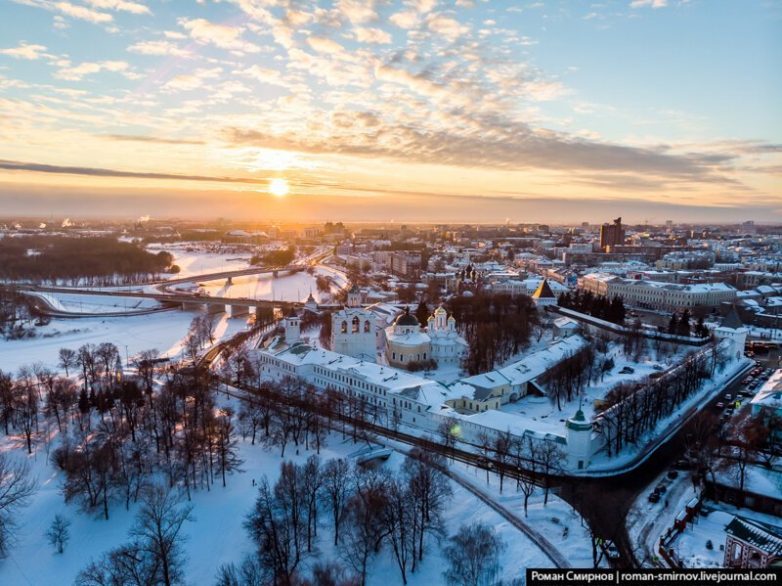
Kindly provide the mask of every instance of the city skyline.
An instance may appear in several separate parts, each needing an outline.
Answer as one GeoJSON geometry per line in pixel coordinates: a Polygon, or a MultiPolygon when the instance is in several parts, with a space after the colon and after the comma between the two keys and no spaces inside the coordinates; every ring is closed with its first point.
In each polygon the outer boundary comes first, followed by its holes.
{"type": "Polygon", "coordinates": [[[600,221],[621,214],[628,222],[782,220],[782,118],[780,114],[782,54],[780,5],[766,3],[641,0],[605,3],[530,2],[514,4],[461,1],[452,6],[437,1],[298,3],[246,0],[189,3],[113,0],[64,1],[14,0],[0,7],[0,137],[0,205],[9,215],[214,216],[286,220],[536,222],[600,221]]]}

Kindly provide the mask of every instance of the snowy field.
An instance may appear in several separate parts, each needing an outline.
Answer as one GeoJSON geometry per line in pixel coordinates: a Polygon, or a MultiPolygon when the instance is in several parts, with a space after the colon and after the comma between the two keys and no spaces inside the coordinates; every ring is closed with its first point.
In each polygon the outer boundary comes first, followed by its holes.
{"type": "Polygon", "coordinates": [[[163,278],[178,278],[207,273],[211,273],[229,270],[241,270],[249,267],[251,253],[237,250],[227,245],[224,250],[218,245],[200,245],[192,243],[177,243],[161,245],[153,243],[147,246],[147,250],[152,253],[163,251],[171,253],[174,257],[174,263],[181,269],[178,274],[164,275],[163,278]]]}
{"type": "MultiPolygon", "coordinates": [[[[90,560],[99,558],[102,553],[127,541],[127,533],[133,523],[136,504],[127,512],[120,503],[112,507],[108,521],[82,513],[75,506],[64,504],[58,474],[48,465],[45,451],[39,450],[29,458],[39,485],[39,489],[30,506],[23,510],[19,537],[8,558],[0,561],[0,584],[47,586],[72,583],[76,575],[90,560]],[[71,521],[71,540],[63,555],[55,554],[45,541],[44,534],[54,516],[59,513],[71,521]]],[[[226,488],[218,484],[209,491],[195,492],[192,500],[194,521],[185,525],[186,542],[184,547],[188,560],[186,567],[186,583],[195,586],[212,584],[219,565],[230,562],[240,563],[243,557],[252,551],[252,545],[242,523],[252,507],[257,493],[251,482],[266,475],[272,483],[277,479],[281,460],[277,451],[266,451],[263,447],[240,440],[240,456],[244,460],[243,471],[229,476],[226,488]]],[[[447,534],[454,534],[462,524],[482,521],[492,526],[507,546],[501,557],[502,579],[509,581],[521,577],[526,567],[551,565],[536,546],[504,519],[457,484],[452,482],[453,498],[446,511],[447,534]]],[[[444,564],[437,544],[431,541],[421,568],[409,577],[410,586],[444,584],[441,574],[444,564]]],[[[370,563],[368,586],[385,586],[401,583],[401,577],[388,547],[370,563]]],[[[322,460],[344,456],[357,449],[351,441],[343,442],[339,434],[332,434],[321,454],[322,460]]],[[[334,556],[333,537],[324,513],[317,545],[324,556],[334,556]]],[[[404,458],[396,452],[385,465],[397,470],[404,458]]],[[[292,455],[290,459],[302,464],[310,454],[302,450],[301,456],[292,455]]],[[[551,505],[546,515],[556,515],[556,507],[551,505]]],[[[21,456],[25,450],[20,446],[13,452],[21,456]]]]}
{"type": "MultiPolygon", "coordinates": [[[[87,343],[96,344],[110,342],[116,345],[125,360],[125,346],[129,358],[144,350],[157,349],[162,356],[175,357],[181,352],[183,339],[186,335],[196,312],[170,311],[139,316],[67,319],[53,319],[48,325],[36,328],[37,338],[10,341],[0,339],[0,370],[14,372],[21,366],[39,363],[52,369],[57,369],[59,348],[67,347],[76,350],[80,346],[87,343]]],[[[217,316],[215,334],[218,339],[238,333],[247,326],[243,318],[230,318],[224,314],[217,316]]]]}

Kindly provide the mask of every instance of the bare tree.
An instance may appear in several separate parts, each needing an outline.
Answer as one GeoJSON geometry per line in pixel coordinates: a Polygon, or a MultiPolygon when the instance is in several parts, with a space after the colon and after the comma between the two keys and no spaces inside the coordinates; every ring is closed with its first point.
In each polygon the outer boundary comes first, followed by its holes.
{"type": "Polygon", "coordinates": [[[415,535],[413,528],[415,521],[415,512],[410,491],[399,479],[392,479],[388,486],[386,505],[383,510],[382,519],[385,526],[385,537],[391,548],[400,571],[403,584],[407,584],[408,563],[412,557],[414,559],[416,550],[415,535]]]}
{"type": "Polygon", "coordinates": [[[56,549],[57,553],[62,554],[66,545],[70,538],[70,533],[69,529],[71,522],[59,514],[56,514],[52,523],[46,533],[46,536],[50,544],[56,549]]]}
{"type": "Polygon", "coordinates": [[[182,583],[183,577],[184,556],[181,546],[184,536],[180,533],[185,522],[192,520],[192,505],[181,505],[181,500],[174,492],[165,490],[159,487],[154,487],[147,492],[130,535],[137,540],[142,552],[148,556],[159,569],[159,583],[165,586],[182,583]]]}
{"type": "Polygon", "coordinates": [[[494,585],[500,570],[499,559],[500,553],[505,549],[505,545],[488,525],[481,523],[477,523],[461,527],[457,533],[449,539],[449,543],[443,550],[444,556],[450,567],[442,574],[448,584],[459,586],[490,586],[494,585]]]}
{"type": "Polygon", "coordinates": [[[245,526],[256,546],[256,558],[250,561],[248,568],[255,568],[265,584],[270,583],[282,586],[287,586],[291,584],[301,560],[296,543],[296,521],[290,507],[280,502],[265,477],[260,484],[257,498],[253,510],[245,521],[245,526]]]}
{"type": "Polygon", "coordinates": [[[378,552],[387,530],[382,521],[383,511],[387,505],[389,477],[387,470],[383,468],[362,471],[355,476],[355,488],[348,507],[345,526],[340,541],[341,552],[344,559],[358,575],[362,586],[365,584],[370,561],[378,552]]]}
{"type": "Polygon", "coordinates": [[[415,558],[419,562],[423,560],[424,550],[424,538],[428,534],[440,539],[444,534],[443,514],[447,503],[452,494],[451,486],[447,478],[441,471],[445,466],[444,460],[441,456],[427,452],[413,451],[406,459],[403,465],[403,472],[407,481],[411,497],[411,505],[415,511],[413,530],[414,541],[418,541],[414,550],[414,560],[412,570],[416,569],[415,558]]]}
{"type": "Polygon", "coordinates": [[[66,376],[69,376],[69,369],[74,368],[78,365],[77,355],[76,351],[69,348],[61,348],[58,354],[59,358],[58,365],[65,370],[66,376]]]}
{"type": "Polygon", "coordinates": [[[331,511],[334,528],[334,544],[338,545],[339,541],[341,524],[346,512],[346,507],[351,494],[351,468],[346,459],[332,459],[327,462],[323,468],[322,474],[324,499],[331,511]]]}
{"type": "Polygon", "coordinates": [[[19,510],[28,504],[30,499],[36,491],[36,484],[30,477],[29,468],[25,461],[14,461],[5,452],[0,452],[0,557],[6,556],[12,543],[15,531],[18,524],[17,517],[19,510]]]}

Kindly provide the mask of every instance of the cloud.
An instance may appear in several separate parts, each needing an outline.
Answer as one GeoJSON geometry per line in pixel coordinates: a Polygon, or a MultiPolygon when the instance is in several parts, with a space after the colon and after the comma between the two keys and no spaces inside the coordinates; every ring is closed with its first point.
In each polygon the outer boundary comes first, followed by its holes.
{"type": "Polygon", "coordinates": [[[186,139],[172,139],[141,135],[111,134],[107,134],[103,135],[96,135],[102,138],[118,141],[138,142],[164,144],[179,145],[202,145],[206,143],[202,140],[186,139]]]}
{"type": "MultiPolygon", "coordinates": [[[[356,116],[348,116],[327,133],[318,135],[312,132],[282,134],[254,129],[227,127],[222,132],[223,139],[232,144],[323,154],[341,154],[366,157],[382,157],[410,162],[440,164],[477,168],[484,167],[510,170],[543,169],[576,172],[598,171],[623,175],[646,175],[648,181],[660,186],[667,181],[736,184],[720,173],[720,165],[729,161],[729,157],[715,157],[707,153],[676,154],[664,148],[655,149],[626,146],[586,139],[562,133],[536,131],[523,123],[515,123],[499,116],[486,116],[473,120],[476,128],[463,131],[453,128],[435,130],[421,126],[393,124],[374,117],[375,124],[368,126],[356,116]]],[[[593,174],[585,178],[594,181],[597,176],[593,174]]],[[[624,184],[629,185],[631,180],[625,179],[624,184]]]]}
{"type": "Polygon", "coordinates": [[[166,180],[174,180],[204,182],[260,184],[264,185],[268,183],[268,179],[262,178],[190,175],[152,172],[135,172],[112,169],[69,166],[62,166],[0,159],[0,170],[19,171],[42,173],[77,175],[100,177],[132,178],[166,180]]]}
{"type": "Polygon", "coordinates": [[[222,68],[216,67],[214,68],[205,68],[197,69],[190,73],[176,75],[163,85],[166,90],[173,91],[189,91],[197,89],[203,86],[204,81],[217,78],[222,72],[222,68]]]}
{"type": "Polygon", "coordinates": [[[253,65],[236,73],[250,79],[260,82],[283,87],[289,87],[290,84],[284,79],[279,71],[257,65],[253,65]]]}
{"type": "Polygon", "coordinates": [[[420,19],[418,12],[414,10],[405,10],[392,14],[389,18],[390,22],[400,28],[408,30],[414,29],[418,26],[420,19]]]}
{"type": "Polygon", "coordinates": [[[186,29],[193,40],[205,45],[212,45],[225,50],[240,53],[256,53],[260,52],[260,47],[242,39],[243,28],[227,25],[215,24],[205,19],[196,19],[180,18],[178,21],[181,26],[186,29]]]}
{"type": "Polygon", "coordinates": [[[151,14],[150,9],[145,5],[137,1],[117,0],[84,0],[84,2],[98,9],[105,9],[118,11],[122,11],[138,15],[143,14],[151,14]]]}
{"type": "Polygon", "coordinates": [[[469,27],[461,23],[456,19],[440,14],[433,14],[428,17],[426,22],[430,31],[447,39],[448,41],[453,42],[469,31],[469,27]]]}
{"type": "Polygon", "coordinates": [[[390,34],[382,29],[369,27],[356,27],[354,30],[356,40],[363,43],[385,44],[389,44],[392,42],[392,38],[390,34]]]}
{"type": "Polygon", "coordinates": [[[127,50],[134,53],[145,55],[188,57],[193,55],[190,52],[169,41],[159,40],[151,40],[149,41],[141,41],[129,46],[127,50]]]}
{"type": "Polygon", "coordinates": [[[377,19],[377,14],[374,7],[374,0],[339,0],[337,3],[337,10],[353,24],[363,24],[377,19]]]}
{"type": "Polygon", "coordinates": [[[84,62],[72,67],[68,61],[54,74],[56,78],[69,81],[79,81],[87,76],[104,71],[129,74],[130,66],[128,62],[121,61],[84,62]]]}
{"type": "Polygon", "coordinates": [[[307,38],[307,44],[313,49],[320,53],[331,54],[341,54],[344,50],[343,46],[331,39],[317,36],[311,36],[307,38]]]}
{"type": "Polygon", "coordinates": [[[630,4],[630,8],[639,8],[650,7],[656,9],[663,8],[667,6],[667,0],[633,0],[630,4]]]}
{"type": "Polygon", "coordinates": [[[6,55],[17,59],[36,60],[46,56],[45,52],[47,48],[44,45],[32,44],[22,41],[18,47],[5,49],[0,50],[0,54],[6,55]]]}
{"type": "Polygon", "coordinates": [[[69,17],[97,24],[104,24],[112,22],[113,18],[111,14],[94,10],[82,5],[76,5],[66,1],[38,0],[12,0],[17,3],[43,9],[54,12],[58,12],[69,17]]]}

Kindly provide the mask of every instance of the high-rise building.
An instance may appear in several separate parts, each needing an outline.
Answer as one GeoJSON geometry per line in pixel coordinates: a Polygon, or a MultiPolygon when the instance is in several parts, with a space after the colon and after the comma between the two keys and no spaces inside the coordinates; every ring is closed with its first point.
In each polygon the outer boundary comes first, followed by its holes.
{"type": "Polygon", "coordinates": [[[605,251],[611,247],[622,245],[625,239],[625,232],[621,222],[622,218],[620,217],[614,220],[612,224],[605,223],[601,226],[600,233],[600,248],[605,251]]]}

